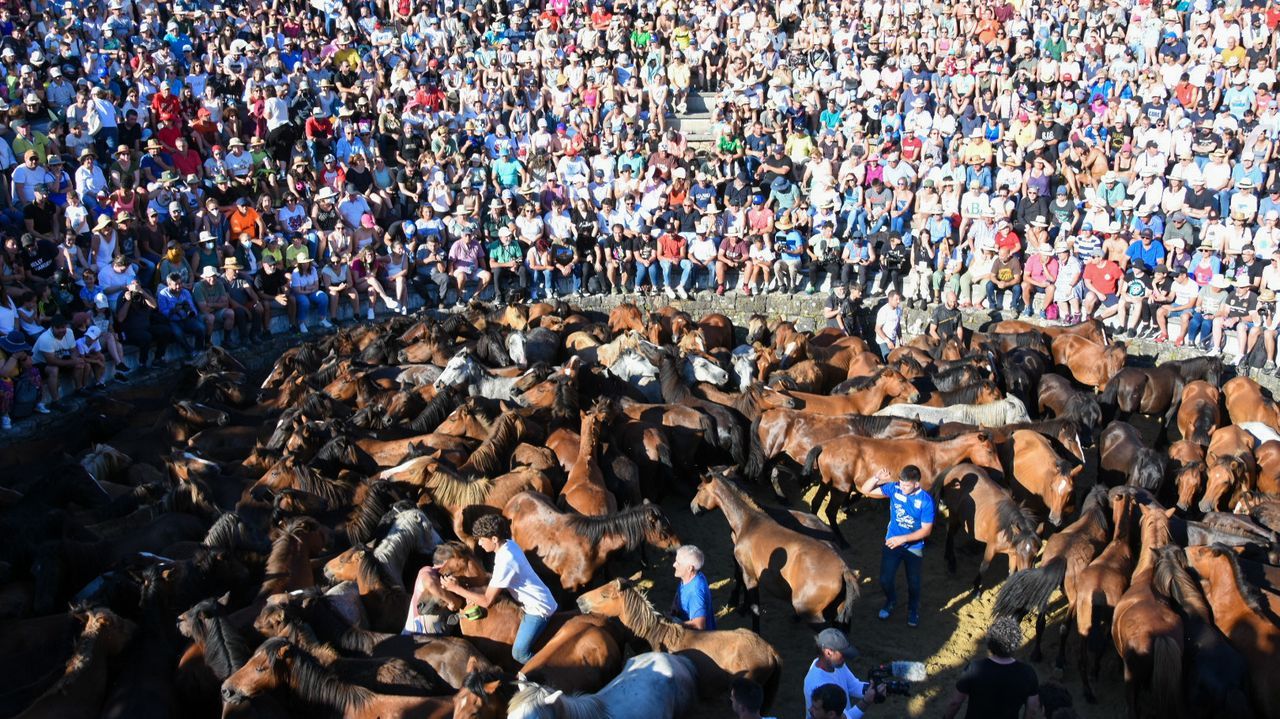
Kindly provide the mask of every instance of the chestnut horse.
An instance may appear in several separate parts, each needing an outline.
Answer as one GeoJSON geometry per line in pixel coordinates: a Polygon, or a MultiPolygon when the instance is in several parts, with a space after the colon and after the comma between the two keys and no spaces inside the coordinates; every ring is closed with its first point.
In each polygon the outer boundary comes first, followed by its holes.
{"type": "Polygon", "coordinates": [[[1156,717],[1176,717],[1181,715],[1183,682],[1184,628],[1182,618],[1152,589],[1157,548],[1170,544],[1169,517],[1174,513],[1152,502],[1138,505],[1141,513],[1141,548],[1137,564],[1129,586],[1115,608],[1112,630],[1113,642],[1123,661],[1127,705],[1130,718],[1139,716],[1139,693],[1143,687],[1150,689],[1156,717]]]}
{"type": "Polygon", "coordinates": [[[986,470],[974,464],[964,463],[951,468],[942,479],[942,497],[947,507],[948,523],[945,551],[949,572],[956,572],[954,541],[956,533],[963,531],[975,540],[984,544],[984,555],[974,579],[972,593],[976,595],[981,590],[982,576],[998,552],[1008,556],[1009,574],[1032,567],[1041,547],[1035,518],[1015,502],[1009,492],[990,478],[986,470]]]}
{"type": "Polygon", "coordinates": [[[1258,383],[1246,376],[1238,376],[1225,383],[1221,389],[1227,413],[1232,423],[1239,424],[1250,422],[1259,422],[1265,424],[1273,430],[1280,432],[1280,409],[1275,402],[1265,397],[1258,383]]]}
{"type": "Polygon", "coordinates": [[[1018,430],[1013,433],[1009,447],[1011,454],[1011,471],[1010,484],[1014,497],[1025,503],[1030,502],[1033,507],[1043,511],[1052,527],[1060,527],[1068,510],[1072,509],[1075,481],[1085,466],[1073,458],[1063,457],[1045,436],[1032,430],[1018,430]]]}
{"type": "Polygon", "coordinates": [[[275,637],[263,642],[246,664],[228,678],[221,687],[225,713],[235,711],[254,697],[277,690],[289,692],[304,702],[326,707],[347,719],[446,719],[453,714],[453,700],[437,697],[380,694],[360,686],[343,681],[333,670],[322,665],[314,656],[285,639],[275,637]]]}
{"type": "Polygon", "coordinates": [[[826,415],[873,414],[884,406],[887,400],[914,402],[918,400],[920,393],[913,384],[897,371],[886,367],[879,370],[876,374],[848,385],[847,394],[831,396],[789,391],[784,394],[797,401],[799,410],[826,415]]]}
{"type": "Polygon", "coordinates": [[[531,558],[536,556],[566,591],[576,592],[585,587],[612,555],[625,551],[635,551],[647,543],[661,550],[672,551],[680,546],[679,540],[663,511],[654,504],[646,504],[604,516],[584,516],[576,513],[560,511],[550,499],[540,493],[524,492],[512,497],[503,510],[503,514],[510,520],[513,538],[531,558]]]}
{"type": "Polygon", "coordinates": [[[615,618],[654,651],[663,651],[685,656],[692,660],[698,671],[700,693],[704,696],[715,696],[727,693],[734,678],[744,677],[764,687],[764,706],[769,706],[775,696],[781,677],[782,661],[776,650],[756,633],[743,628],[730,630],[695,630],[667,618],[655,609],[646,596],[623,579],[617,579],[578,597],[577,604],[581,612],[615,618]]]}
{"type": "Polygon", "coordinates": [[[617,499],[605,486],[604,477],[598,459],[603,431],[617,414],[617,404],[607,397],[597,401],[590,411],[585,413],[582,419],[579,450],[577,460],[569,471],[566,482],[560,494],[560,504],[581,514],[591,516],[609,515],[617,512],[617,499]]]}
{"type": "MultiPolygon", "coordinates": [[[[1055,591],[1062,589],[1070,606],[1075,594],[1076,577],[1097,555],[1106,543],[1109,534],[1107,518],[1107,489],[1100,485],[1094,485],[1082,506],[1080,517],[1064,529],[1050,536],[1044,546],[1037,568],[1014,573],[1001,587],[994,610],[995,616],[1010,616],[1018,618],[1030,611],[1037,611],[1036,634],[1032,659],[1038,662],[1042,654],[1041,647],[1044,630],[1045,616],[1049,601],[1055,591]]],[[[1062,631],[1067,631],[1069,625],[1063,622],[1062,631]]]]}
{"type": "Polygon", "coordinates": [[[718,508],[723,512],[730,528],[735,564],[735,587],[729,603],[736,606],[740,588],[744,590],[752,616],[752,630],[758,633],[761,609],[760,588],[789,601],[798,617],[812,625],[825,624],[828,611],[834,608],[834,620],[849,629],[853,615],[853,603],[859,596],[858,575],[830,544],[783,527],[758,506],[730,479],[731,471],[721,473],[709,473],[699,487],[691,505],[694,515],[718,508]]]}
{"type": "Polygon", "coordinates": [[[1222,423],[1219,408],[1221,396],[1219,389],[1214,385],[1202,380],[1196,380],[1187,384],[1183,389],[1180,402],[1178,406],[1176,422],[1181,439],[1192,441],[1204,447],[1208,446],[1211,433],[1222,423]]]}
{"type": "Polygon", "coordinates": [[[1216,429],[1212,434],[1206,456],[1207,472],[1205,491],[1198,508],[1204,513],[1218,510],[1225,502],[1233,506],[1242,493],[1254,489],[1257,472],[1256,459],[1253,452],[1255,441],[1254,436],[1235,424],[1216,429]]]}
{"type": "MultiPolygon", "coordinates": [[[[813,447],[806,457],[803,473],[810,476],[816,468],[821,483],[831,489],[825,515],[829,525],[843,546],[848,546],[837,524],[838,512],[855,492],[861,492],[860,484],[883,469],[895,477],[903,466],[913,464],[919,468],[924,490],[931,492],[944,472],[964,461],[995,469],[1000,467],[999,458],[987,432],[976,432],[945,440],[909,439],[889,440],[846,435],[813,447]]],[[[820,490],[813,498],[810,508],[816,515],[826,492],[820,490]]]]}
{"type": "Polygon", "coordinates": [[[1009,320],[996,322],[986,328],[987,333],[998,333],[1005,334],[1035,332],[1040,333],[1051,341],[1061,336],[1068,335],[1080,336],[1098,344],[1106,344],[1107,340],[1104,325],[1100,320],[1088,319],[1080,323],[1068,326],[1036,325],[1020,320],[1009,320]]]}
{"type": "Polygon", "coordinates": [[[1055,364],[1067,368],[1073,378],[1079,383],[1101,391],[1113,377],[1124,368],[1127,355],[1123,341],[1108,345],[1098,343],[1084,337],[1072,334],[1063,334],[1053,339],[1051,346],[1052,358],[1055,364]]]}
{"type": "Polygon", "coordinates": [[[1176,507],[1185,513],[1193,504],[1205,484],[1207,468],[1205,461],[1204,447],[1190,440],[1184,439],[1173,443],[1166,452],[1168,458],[1166,483],[1173,486],[1176,498],[1176,507]]]}
{"type": "Polygon", "coordinates": [[[1216,545],[1189,547],[1185,550],[1187,559],[1198,576],[1205,595],[1211,607],[1214,622],[1235,649],[1247,658],[1252,680],[1250,685],[1254,709],[1260,717],[1280,717],[1280,684],[1276,680],[1280,667],[1280,628],[1268,616],[1258,598],[1258,592],[1243,576],[1238,562],[1230,549],[1216,545]]]}

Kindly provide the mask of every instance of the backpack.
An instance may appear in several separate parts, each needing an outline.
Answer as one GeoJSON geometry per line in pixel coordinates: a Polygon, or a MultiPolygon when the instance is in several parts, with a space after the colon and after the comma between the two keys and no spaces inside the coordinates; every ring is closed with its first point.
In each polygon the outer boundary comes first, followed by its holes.
{"type": "Polygon", "coordinates": [[[14,395],[10,415],[13,420],[21,419],[31,416],[34,412],[35,405],[39,402],[42,388],[25,373],[14,380],[14,395]]]}

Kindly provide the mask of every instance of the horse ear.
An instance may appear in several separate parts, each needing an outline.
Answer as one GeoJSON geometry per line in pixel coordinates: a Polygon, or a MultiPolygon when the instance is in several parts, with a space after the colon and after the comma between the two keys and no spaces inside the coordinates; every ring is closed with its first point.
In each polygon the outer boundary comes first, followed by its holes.
{"type": "Polygon", "coordinates": [[[277,649],[276,653],[276,657],[282,659],[288,656],[292,648],[292,645],[286,642],[282,642],[277,649]]]}
{"type": "Polygon", "coordinates": [[[1172,506],[1165,509],[1164,513],[1168,518],[1172,518],[1175,514],[1177,510],[1177,506],[1172,506]]]}
{"type": "Polygon", "coordinates": [[[563,691],[557,690],[543,698],[543,703],[548,706],[554,706],[558,704],[563,695],[563,691]]]}
{"type": "Polygon", "coordinates": [[[983,442],[990,441],[991,437],[990,432],[982,431],[977,432],[978,440],[983,442]]]}
{"type": "Polygon", "coordinates": [[[218,597],[216,601],[221,605],[225,607],[229,605],[231,598],[231,594],[229,591],[218,597]]]}
{"type": "Polygon", "coordinates": [[[475,656],[473,655],[468,657],[466,665],[465,674],[471,674],[480,671],[481,667],[475,656]]]}

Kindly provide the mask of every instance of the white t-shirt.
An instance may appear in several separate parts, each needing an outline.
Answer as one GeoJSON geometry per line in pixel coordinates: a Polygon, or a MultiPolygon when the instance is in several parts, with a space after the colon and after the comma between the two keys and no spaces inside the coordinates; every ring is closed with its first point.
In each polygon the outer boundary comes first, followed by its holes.
{"type": "Polygon", "coordinates": [[[883,335],[894,342],[898,342],[901,317],[901,307],[895,308],[891,306],[886,302],[878,311],[876,317],[875,326],[880,329],[883,335]]]}
{"type": "Polygon", "coordinates": [[[508,540],[495,551],[494,569],[489,586],[508,590],[514,594],[517,602],[525,613],[540,617],[548,617],[556,611],[558,605],[550,591],[533,570],[521,548],[512,540],[508,540]]]}
{"type": "Polygon", "coordinates": [[[73,332],[67,327],[61,340],[55,337],[52,329],[47,330],[38,337],[33,347],[33,356],[37,362],[45,362],[45,353],[56,355],[62,352],[74,353],[76,346],[76,339],[73,332]]]}
{"type": "Polygon", "coordinates": [[[805,706],[807,717],[811,703],[811,698],[814,690],[823,685],[832,684],[839,686],[849,695],[850,699],[845,711],[846,719],[861,719],[863,712],[857,708],[856,703],[863,695],[864,682],[860,681],[849,669],[847,664],[843,664],[830,673],[819,667],[815,658],[808,671],[803,683],[805,706]]]}

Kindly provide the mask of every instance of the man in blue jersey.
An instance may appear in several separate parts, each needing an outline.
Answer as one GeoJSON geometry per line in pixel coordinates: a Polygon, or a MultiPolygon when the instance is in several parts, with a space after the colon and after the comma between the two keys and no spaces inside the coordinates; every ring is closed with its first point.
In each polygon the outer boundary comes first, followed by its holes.
{"type": "Polygon", "coordinates": [[[671,608],[672,615],[686,626],[701,630],[715,630],[715,615],[708,580],[701,571],[705,560],[702,551],[693,545],[683,545],[676,552],[673,568],[675,577],[681,582],[671,608]]]}
{"type": "Polygon", "coordinates": [[[888,498],[890,503],[890,518],[882,551],[880,582],[886,598],[886,603],[879,613],[880,620],[888,619],[896,606],[895,580],[899,566],[905,564],[908,588],[908,626],[915,627],[919,622],[919,600],[924,542],[932,530],[935,513],[935,504],[932,495],[922,489],[920,483],[921,476],[919,468],[913,465],[902,467],[898,481],[894,482],[887,470],[882,470],[862,486],[862,493],[877,498],[888,498]]]}

